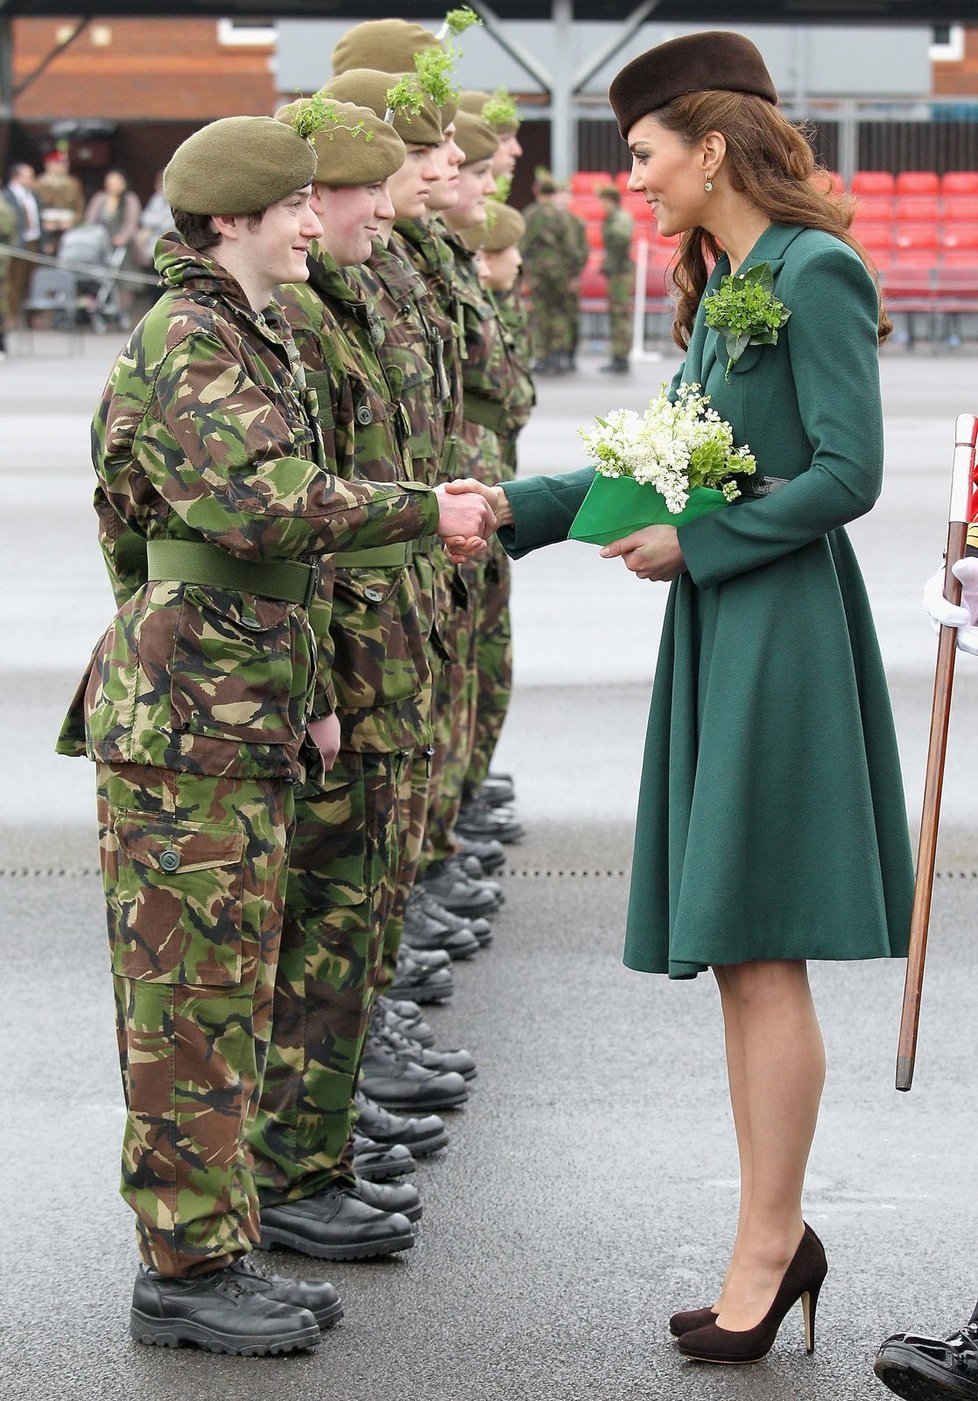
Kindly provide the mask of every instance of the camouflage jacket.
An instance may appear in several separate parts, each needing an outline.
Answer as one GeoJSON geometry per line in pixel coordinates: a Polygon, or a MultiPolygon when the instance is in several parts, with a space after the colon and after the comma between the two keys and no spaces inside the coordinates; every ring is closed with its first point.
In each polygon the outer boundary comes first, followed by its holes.
{"type": "Polygon", "coordinates": [[[502,447],[503,440],[516,435],[529,416],[525,383],[515,356],[514,341],[499,315],[493,296],[483,288],[479,280],[474,255],[453,235],[447,240],[454,256],[457,294],[462,305],[465,342],[462,376],[464,389],[463,410],[463,475],[472,475],[485,482],[494,483],[506,475],[502,447]]]}
{"type": "Polygon", "coordinates": [[[58,750],[118,764],[133,763],[233,777],[298,778],[314,679],[314,650],[305,606],[237,590],[146,577],[145,541],[164,540],[205,543],[255,565],[287,560],[315,563],[323,553],[393,544],[427,534],[437,521],[437,502],[416,489],[343,481],[325,470],[323,444],[289,329],[274,303],[261,314],[251,308],[237,282],[219,265],[174,239],[160,241],[156,263],[168,290],[138,326],[114,367],[92,427],[100,538],[120,609],[96,648],[62,731],[58,750]]]}
{"type": "Polygon", "coordinates": [[[631,270],[631,248],[633,221],[628,212],[618,207],[611,211],[604,220],[602,226],[602,238],[604,249],[604,256],[601,270],[607,277],[625,274],[631,270]]]}
{"type": "Polygon", "coordinates": [[[534,284],[548,283],[562,286],[580,273],[587,260],[586,228],[584,232],[583,258],[579,231],[574,227],[581,222],[572,214],[549,201],[533,203],[523,211],[526,231],[520,245],[527,277],[534,284]]]}
{"type": "MultiPolygon", "coordinates": [[[[418,607],[415,573],[406,552],[404,562],[348,565],[337,559],[328,610],[314,604],[310,617],[325,666],[330,666],[344,750],[386,752],[424,747],[430,742],[430,673],[425,646],[426,619],[418,607]]],[[[357,477],[385,483],[412,482],[409,420],[377,354],[386,330],[374,307],[322,249],[310,261],[310,281],[288,289],[282,300],[307,374],[315,385],[320,399],[329,396],[338,456],[357,477]]]]}
{"type": "Polygon", "coordinates": [[[511,400],[509,421],[500,436],[505,470],[504,479],[510,479],[517,473],[516,442],[518,433],[528,420],[537,399],[530,367],[533,359],[526,305],[519,280],[511,291],[490,293],[507,345],[509,359],[515,371],[516,380],[511,400]]]}
{"type": "Polygon", "coordinates": [[[445,450],[441,466],[444,478],[450,479],[458,475],[453,459],[455,442],[462,421],[462,386],[461,365],[464,348],[464,332],[461,307],[456,293],[453,254],[444,236],[448,232],[440,221],[403,220],[396,222],[390,248],[400,256],[404,256],[421,278],[429,295],[424,315],[443,340],[441,357],[450,393],[444,402],[445,420],[444,430],[445,450]]]}

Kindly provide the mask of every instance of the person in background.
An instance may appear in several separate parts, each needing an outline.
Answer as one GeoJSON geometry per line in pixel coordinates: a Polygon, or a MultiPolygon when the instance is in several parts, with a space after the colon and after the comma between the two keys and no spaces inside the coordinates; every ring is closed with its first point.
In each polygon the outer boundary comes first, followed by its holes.
{"type": "MultiPolygon", "coordinates": [[[[132,269],[136,264],[134,247],[139,227],[141,207],[138,197],[129,187],[126,176],[120,170],[112,169],[105,174],[102,190],[92,196],[85,211],[85,221],[103,225],[109,234],[115,255],[112,262],[121,270],[132,269]]],[[[133,299],[132,289],[125,282],[119,282],[119,302],[124,316],[131,311],[133,299]]]]}
{"type": "Polygon", "coordinates": [[[603,372],[619,374],[628,373],[632,333],[632,301],[634,274],[631,252],[633,225],[631,217],[621,206],[621,193],[615,186],[609,185],[599,189],[597,193],[605,212],[602,228],[604,255],[601,271],[608,283],[608,302],[609,334],[611,357],[609,362],[601,367],[603,372]]]}
{"type": "Polygon", "coordinates": [[[36,182],[35,191],[41,211],[44,252],[52,256],[57,253],[61,236],[81,220],[85,205],[84,194],[80,180],[70,173],[67,151],[57,148],[44,155],[44,172],[36,182]]]}
{"type": "MultiPolygon", "coordinates": [[[[34,191],[35,175],[33,167],[25,162],[17,162],[10,168],[7,184],[1,194],[14,214],[16,231],[12,242],[27,254],[40,251],[42,231],[40,207],[34,191]]],[[[21,306],[26,299],[31,276],[35,265],[29,258],[13,256],[10,261],[8,287],[8,308],[9,324],[14,324],[19,316],[21,306]]]]}

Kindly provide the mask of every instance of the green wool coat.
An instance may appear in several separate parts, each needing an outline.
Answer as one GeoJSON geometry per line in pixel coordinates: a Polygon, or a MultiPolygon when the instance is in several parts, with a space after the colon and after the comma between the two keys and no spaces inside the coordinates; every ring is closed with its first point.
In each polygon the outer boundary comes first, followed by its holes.
{"type": "MultiPolygon", "coordinates": [[[[709,966],[764,959],[856,959],[906,955],[912,895],[912,862],[898,754],[886,684],[865,589],[844,525],[872,508],[881,487],[883,444],[878,365],[876,288],[855,252],[820,231],[773,225],[763,233],[742,266],[770,263],[777,295],[793,313],[774,346],[749,346],[726,381],[724,342],[698,312],[685,361],[675,380],[703,384],[719,414],[732,424],[736,444],[749,443],[762,474],[790,481],[768,496],[742,501],[678,529],[687,569],[671,586],[655,675],[638,811],[624,961],[639,970],[690,978],[709,966]]],[[[515,522],[500,538],[513,557],[565,537],[594,473],[590,469],[506,484],[515,522]]],[[[710,278],[710,289],[731,269],[723,257],[710,278]]]]}

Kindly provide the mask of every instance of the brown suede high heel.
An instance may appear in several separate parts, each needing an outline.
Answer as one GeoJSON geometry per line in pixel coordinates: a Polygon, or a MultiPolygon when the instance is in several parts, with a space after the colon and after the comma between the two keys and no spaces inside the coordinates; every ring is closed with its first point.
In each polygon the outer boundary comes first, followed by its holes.
{"type": "Polygon", "coordinates": [[[671,1316],[669,1320],[669,1329],[671,1334],[677,1338],[688,1332],[716,1322],[718,1315],[714,1308],[702,1308],[678,1312],[671,1316]]]}
{"type": "Polygon", "coordinates": [[[678,1340],[678,1348],[684,1355],[696,1360],[728,1364],[742,1364],[758,1361],[770,1351],[784,1318],[793,1305],[800,1300],[803,1305],[806,1353],[812,1353],[815,1342],[815,1315],[819,1292],[827,1272],[825,1252],[817,1236],[806,1223],[802,1239],[787,1269],[768,1312],[758,1324],[748,1330],[727,1330],[715,1323],[684,1333],[678,1340]]]}

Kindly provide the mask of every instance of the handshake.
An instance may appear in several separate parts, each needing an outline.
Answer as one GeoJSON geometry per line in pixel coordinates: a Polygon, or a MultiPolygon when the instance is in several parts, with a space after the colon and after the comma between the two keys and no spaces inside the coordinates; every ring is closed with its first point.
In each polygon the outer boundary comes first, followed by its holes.
{"type": "Polygon", "coordinates": [[[440,484],[435,490],[439,505],[439,517],[437,531],[451,560],[457,564],[486,554],[488,539],[498,527],[512,523],[511,508],[501,486],[487,486],[470,478],[440,484]]]}

